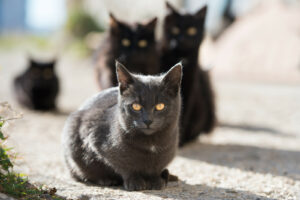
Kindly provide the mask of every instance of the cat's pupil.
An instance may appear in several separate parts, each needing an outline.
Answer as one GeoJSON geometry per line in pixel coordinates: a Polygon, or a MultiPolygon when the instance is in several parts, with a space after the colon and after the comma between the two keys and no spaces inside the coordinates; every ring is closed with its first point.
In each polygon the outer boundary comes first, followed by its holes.
{"type": "Polygon", "coordinates": [[[138,42],[138,46],[142,48],[145,48],[148,44],[149,43],[145,40],[141,40],[138,42]]]}
{"type": "Polygon", "coordinates": [[[178,27],[174,26],[174,28],[173,26],[171,30],[172,34],[177,35],[180,33],[180,29],[178,27]]]}
{"type": "Polygon", "coordinates": [[[122,45],[126,47],[130,46],[131,43],[129,39],[125,38],[121,40],[122,45]]]}
{"type": "Polygon", "coordinates": [[[197,29],[194,27],[189,27],[187,30],[187,34],[191,36],[193,36],[197,33],[197,29]]]}

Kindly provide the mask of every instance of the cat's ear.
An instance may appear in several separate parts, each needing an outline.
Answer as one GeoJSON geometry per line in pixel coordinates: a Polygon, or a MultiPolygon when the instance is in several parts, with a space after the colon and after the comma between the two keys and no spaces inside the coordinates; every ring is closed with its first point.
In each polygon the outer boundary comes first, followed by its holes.
{"type": "Polygon", "coordinates": [[[118,82],[119,82],[119,86],[121,94],[127,89],[129,88],[130,84],[134,83],[134,80],[130,72],[126,69],[124,65],[123,65],[119,62],[116,59],[116,70],[118,82]]]}
{"type": "Polygon", "coordinates": [[[207,5],[206,5],[202,8],[197,12],[196,12],[194,16],[198,19],[205,20],[206,15],[207,11],[207,5]]]}
{"type": "Polygon", "coordinates": [[[39,65],[31,56],[29,59],[29,66],[31,67],[35,67],[39,65]]]}
{"type": "Polygon", "coordinates": [[[165,91],[174,96],[176,96],[177,95],[180,88],[182,76],[182,66],[181,62],[173,66],[165,75],[162,81],[162,84],[165,89],[165,91]]]}
{"type": "Polygon", "coordinates": [[[151,31],[153,31],[154,30],[157,23],[157,17],[154,17],[154,18],[149,21],[149,22],[145,24],[145,28],[151,31]]]}
{"type": "Polygon", "coordinates": [[[166,2],[166,6],[168,13],[168,14],[172,14],[177,15],[179,14],[177,10],[167,1],[166,2]]]}
{"type": "Polygon", "coordinates": [[[58,60],[54,59],[50,61],[48,66],[52,69],[54,69],[57,62],[57,61],[58,60]]]}
{"type": "Polygon", "coordinates": [[[119,24],[118,26],[118,21],[114,15],[110,12],[109,14],[110,20],[110,27],[111,29],[115,29],[118,28],[119,24]]]}

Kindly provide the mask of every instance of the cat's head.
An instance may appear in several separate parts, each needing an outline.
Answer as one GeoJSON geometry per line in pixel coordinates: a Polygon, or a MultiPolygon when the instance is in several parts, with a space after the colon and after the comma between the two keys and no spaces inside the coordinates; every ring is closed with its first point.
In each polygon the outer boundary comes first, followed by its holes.
{"type": "Polygon", "coordinates": [[[168,14],[165,18],[164,23],[164,35],[165,41],[169,48],[172,49],[188,50],[198,48],[203,39],[204,35],[204,27],[206,14],[207,10],[207,6],[205,6],[198,11],[194,14],[181,14],[176,10],[166,1],[166,6],[168,10],[168,14]]]}
{"type": "Polygon", "coordinates": [[[26,72],[26,73],[31,79],[38,80],[44,80],[46,81],[54,79],[56,76],[54,67],[55,67],[56,62],[55,60],[47,62],[41,62],[31,59],[30,58],[29,65],[29,66],[26,72]]]}
{"type": "Polygon", "coordinates": [[[116,62],[117,74],[119,85],[119,102],[121,117],[120,119],[122,127],[126,130],[145,134],[146,135],[151,135],[157,132],[159,132],[177,123],[180,112],[181,103],[180,94],[180,88],[182,73],[182,67],[180,63],[171,68],[167,73],[159,76],[150,76],[136,75],[131,73],[120,63],[116,62]]]}
{"type": "Polygon", "coordinates": [[[119,57],[117,58],[120,62],[125,63],[128,58],[129,57],[137,59],[144,59],[143,56],[148,51],[152,51],[155,47],[155,27],[157,22],[157,18],[154,18],[148,22],[144,24],[139,23],[132,25],[122,22],[115,18],[115,16],[110,12],[110,34],[112,42],[113,42],[114,48],[118,53],[119,57]]]}

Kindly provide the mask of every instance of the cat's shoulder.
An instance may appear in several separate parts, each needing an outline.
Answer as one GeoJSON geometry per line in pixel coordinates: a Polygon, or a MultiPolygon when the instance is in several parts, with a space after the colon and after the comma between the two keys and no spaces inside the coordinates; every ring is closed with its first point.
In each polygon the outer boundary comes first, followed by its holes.
{"type": "Polygon", "coordinates": [[[111,44],[112,44],[111,40],[111,36],[107,33],[106,32],[100,41],[98,46],[95,52],[94,53],[94,58],[96,59],[103,54],[104,54],[108,53],[111,49],[111,44]]]}
{"type": "Polygon", "coordinates": [[[107,89],[100,92],[96,94],[84,102],[79,108],[79,110],[85,110],[90,109],[94,107],[106,107],[117,103],[118,93],[118,87],[114,87],[107,89]]]}

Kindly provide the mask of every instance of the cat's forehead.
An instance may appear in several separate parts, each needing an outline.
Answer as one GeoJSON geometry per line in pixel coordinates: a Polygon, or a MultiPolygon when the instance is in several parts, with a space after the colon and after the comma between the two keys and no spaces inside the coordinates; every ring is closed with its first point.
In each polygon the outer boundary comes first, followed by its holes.
{"type": "Polygon", "coordinates": [[[41,62],[31,62],[30,65],[31,67],[42,68],[51,68],[56,64],[53,62],[43,63],[41,62]]]}
{"type": "Polygon", "coordinates": [[[161,94],[162,87],[161,84],[161,77],[149,76],[137,76],[139,75],[135,76],[135,81],[131,88],[130,89],[128,97],[129,96],[133,98],[133,100],[144,101],[150,100],[154,98],[155,98],[161,94]]]}
{"type": "Polygon", "coordinates": [[[139,23],[127,24],[129,23],[122,23],[120,26],[120,28],[123,34],[124,33],[128,33],[134,35],[144,34],[152,32],[146,27],[147,26],[139,23]]]}
{"type": "Polygon", "coordinates": [[[136,75],[135,78],[136,80],[134,86],[138,91],[151,92],[153,92],[160,89],[162,77],[158,76],[150,76],[136,75]]]}
{"type": "Polygon", "coordinates": [[[48,69],[48,68],[52,69],[54,65],[53,63],[38,63],[34,64],[31,64],[31,67],[36,68],[44,69],[48,69]]]}
{"type": "Polygon", "coordinates": [[[185,25],[195,25],[199,24],[200,20],[195,18],[193,15],[189,14],[184,14],[180,15],[173,15],[169,16],[169,18],[168,23],[180,25],[184,26],[185,25]]]}

